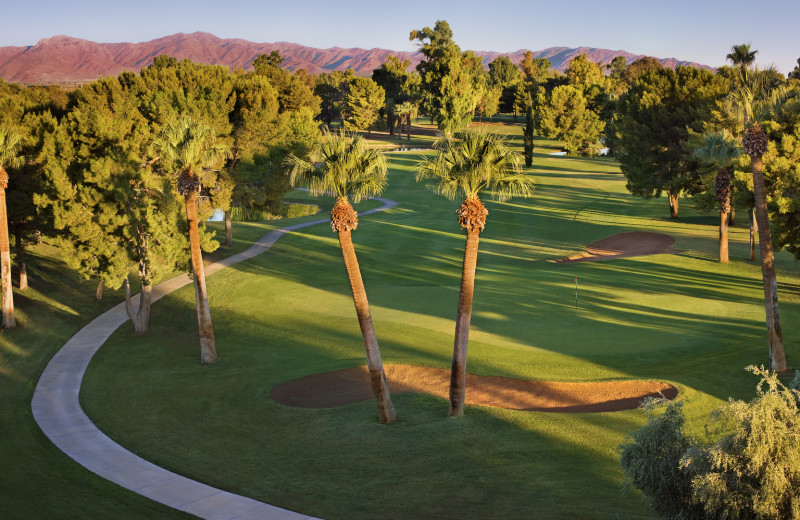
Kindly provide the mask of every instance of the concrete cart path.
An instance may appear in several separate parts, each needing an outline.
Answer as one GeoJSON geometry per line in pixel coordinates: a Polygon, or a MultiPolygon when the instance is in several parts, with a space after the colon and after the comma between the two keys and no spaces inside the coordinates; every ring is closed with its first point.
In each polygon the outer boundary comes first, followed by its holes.
{"type": "MultiPolygon", "coordinates": [[[[92,357],[115,330],[128,320],[123,302],[98,317],[79,331],[59,350],[46,367],[35,389],[32,401],[33,416],[45,435],[60,449],[77,462],[91,471],[130,490],[171,507],[206,519],[221,520],[318,520],[311,517],[217,489],[166,470],[145,460],[117,444],[96,427],[80,407],[79,393],[83,376],[92,357]]],[[[329,219],[320,219],[290,226],[270,232],[245,251],[206,266],[205,272],[207,276],[229,266],[252,258],[267,251],[278,239],[288,232],[318,224],[329,223],[329,219]]],[[[152,293],[153,302],[193,281],[185,273],[155,286],[152,293]]],[[[389,209],[397,205],[395,201],[377,198],[384,206],[358,214],[361,216],[389,209]]]]}

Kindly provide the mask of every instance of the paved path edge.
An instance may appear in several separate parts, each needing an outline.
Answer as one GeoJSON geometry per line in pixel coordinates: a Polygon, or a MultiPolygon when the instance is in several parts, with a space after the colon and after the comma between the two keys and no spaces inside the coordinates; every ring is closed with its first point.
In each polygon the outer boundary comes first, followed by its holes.
{"type": "MultiPolygon", "coordinates": [[[[34,418],[44,434],[60,449],[79,464],[100,476],[132,491],[173,508],[210,520],[320,520],[308,516],[221,490],[168,471],[145,460],[117,444],[96,427],[80,407],[79,396],[82,379],[91,359],[112,333],[128,320],[124,301],[99,316],[76,333],[52,358],[43,372],[34,391],[31,405],[34,418]]],[[[320,219],[284,227],[266,234],[247,250],[206,266],[205,273],[210,275],[224,268],[252,258],[267,251],[280,238],[288,232],[311,226],[329,222],[329,219],[320,219]]],[[[183,274],[154,286],[152,296],[152,302],[192,282],[188,274],[183,274]]],[[[396,201],[375,197],[384,205],[358,214],[362,216],[389,209],[397,205],[396,201]]]]}

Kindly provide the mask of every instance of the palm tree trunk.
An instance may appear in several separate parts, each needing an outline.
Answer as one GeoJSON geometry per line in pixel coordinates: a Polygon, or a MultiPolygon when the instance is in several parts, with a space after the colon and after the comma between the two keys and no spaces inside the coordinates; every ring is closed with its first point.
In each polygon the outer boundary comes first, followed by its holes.
{"type": "Polygon", "coordinates": [[[225,236],[224,246],[229,247],[233,247],[232,230],[232,211],[230,208],[224,212],[225,236]]]}
{"type": "Polygon", "coordinates": [[[95,299],[98,301],[102,300],[103,296],[104,284],[102,277],[98,282],[96,289],[95,299]]]}
{"type": "Polygon", "coordinates": [[[14,230],[15,238],[15,246],[17,257],[17,262],[19,269],[19,290],[21,291],[26,289],[29,287],[28,282],[27,275],[25,251],[25,245],[19,225],[16,225],[14,230]]]}
{"type": "Polygon", "coordinates": [[[16,326],[14,314],[10,251],[9,236],[6,203],[5,186],[0,187],[0,284],[2,284],[2,328],[11,328],[16,326]]]}
{"type": "Polygon", "coordinates": [[[672,194],[668,194],[668,199],[670,214],[670,219],[677,219],[678,217],[679,198],[679,194],[672,194]]]}
{"type": "Polygon", "coordinates": [[[774,255],[768,217],[762,159],[762,155],[752,155],[751,160],[753,175],[755,210],[758,227],[759,243],[761,256],[762,274],[769,341],[769,357],[770,369],[777,372],[783,372],[787,370],[779,316],[777,281],[774,263],[774,255]]]}
{"type": "Polygon", "coordinates": [[[126,278],[125,283],[125,301],[127,314],[134,326],[134,332],[139,334],[148,332],[149,328],[149,318],[152,299],[152,285],[142,285],[140,294],[138,309],[134,312],[131,300],[130,289],[128,280],[126,278]]]}
{"type": "Polygon", "coordinates": [[[196,194],[193,190],[185,194],[185,202],[189,231],[191,259],[195,282],[196,296],[196,303],[201,351],[201,363],[206,364],[214,363],[217,359],[213,328],[208,301],[208,297],[201,251],[200,247],[196,201],[196,194]]]}
{"type": "Polygon", "coordinates": [[[755,212],[755,206],[749,208],[748,212],[749,220],[749,238],[750,250],[749,261],[755,261],[755,238],[758,228],[755,212]]]}
{"type": "Polygon", "coordinates": [[[479,239],[479,230],[467,230],[467,237],[465,247],[456,323],[450,385],[450,402],[449,415],[454,416],[460,416],[464,413],[463,409],[465,400],[467,351],[468,345],[473,298],[479,239]]]}
{"type": "Polygon", "coordinates": [[[728,221],[728,225],[731,226],[735,226],[735,207],[731,204],[728,221]]]}
{"type": "Polygon", "coordinates": [[[729,262],[728,228],[729,216],[727,212],[720,212],[719,242],[719,258],[720,262],[725,263],[729,262]]]}
{"type": "Polygon", "coordinates": [[[364,344],[372,387],[378,403],[380,423],[391,424],[397,421],[396,415],[391,398],[373,325],[366,292],[349,230],[338,230],[338,236],[358,318],[364,344]]]}

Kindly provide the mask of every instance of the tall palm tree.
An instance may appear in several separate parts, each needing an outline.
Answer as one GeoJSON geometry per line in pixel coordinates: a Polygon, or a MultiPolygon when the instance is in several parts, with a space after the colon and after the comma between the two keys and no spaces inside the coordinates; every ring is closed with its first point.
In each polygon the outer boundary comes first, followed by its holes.
{"type": "Polygon", "coordinates": [[[743,138],[743,151],[750,156],[753,179],[753,189],[755,213],[758,231],[766,314],[769,342],[769,361],[771,370],[781,372],[787,369],[779,315],[777,280],[774,263],[774,254],[767,210],[766,191],[763,169],[763,154],[767,151],[768,137],[759,122],[765,120],[786,95],[786,88],[770,88],[770,77],[767,72],[756,67],[738,67],[733,87],[726,100],[728,111],[742,126],[745,130],[743,138]]]}
{"type": "Polygon", "coordinates": [[[291,155],[287,159],[291,185],[304,185],[314,197],[323,194],[336,196],[336,202],[330,214],[332,231],[337,232],[351,289],[364,344],[372,387],[378,403],[380,422],[390,424],[397,420],[384,370],[372,320],[366,292],[352,241],[351,232],[357,228],[358,221],[356,213],[349,200],[358,203],[362,198],[379,195],[385,187],[388,161],[381,152],[366,149],[363,138],[342,131],[338,133],[325,133],[322,140],[311,151],[310,162],[291,155]]]}
{"type": "Polygon", "coordinates": [[[755,56],[758,52],[757,50],[753,51],[750,50],[751,44],[745,44],[733,45],[730,53],[726,55],[726,59],[732,62],[735,67],[741,67],[746,68],[751,66],[755,60],[755,56]]]}
{"type": "Polygon", "coordinates": [[[455,138],[442,138],[436,143],[437,155],[421,161],[416,176],[417,181],[432,179],[436,183],[430,186],[436,192],[452,200],[460,193],[465,199],[457,212],[459,223],[466,233],[466,238],[456,323],[451,375],[449,412],[451,416],[463,415],[466,381],[466,364],[479,238],[480,233],[484,228],[488,212],[478,196],[483,190],[489,190],[495,200],[504,201],[513,196],[531,196],[533,192],[533,180],[521,173],[521,158],[519,154],[510,150],[502,137],[480,130],[470,130],[457,134],[455,138]]]}
{"type": "Polygon", "coordinates": [[[5,191],[8,186],[9,176],[5,169],[7,167],[13,168],[21,166],[23,159],[19,154],[19,150],[21,138],[18,134],[9,130],[4,127],[0,127],[0,273],[0,284],[2,284],[2,328],[10,328],[16,326],[14,314],[9,238],[5,191]]]}
{"type": "Polygon", "coordinates": [[[693,157],[713,164],[719,169],[715,179],[716,196],[720,207],[719,252],[720,263],[729,263],[728,231],[729,215],[731,208],[731,178],[733,161],[742,153],[739,148],[727,133],[706,133],[703,144],[693,151],[693,157]]]}
{"type": "Polygon", "coordinates": [[[208,301],[208,295],[205,278],[199,236],[196,195],[201,191],[201,180],[199,176],[204,169],[219,163],[229,155],[229,147],[216,143],[213,130],[208,126],[188,118],[184,118],[167,125],[153,144],[153,151],[165,167],[178,173],[177,182],[177,190],[184,198],[189,230],[190,252],[195,284],[197,314],[201,349],[201,362],[205,364],[214,363],[217,358],[213,328],[208,301]]]}

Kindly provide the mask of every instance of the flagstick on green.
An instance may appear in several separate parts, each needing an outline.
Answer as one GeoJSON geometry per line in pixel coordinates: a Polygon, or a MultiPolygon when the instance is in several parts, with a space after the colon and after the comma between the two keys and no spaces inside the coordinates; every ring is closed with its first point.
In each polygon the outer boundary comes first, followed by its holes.
{"type": "Polygon", "coordinates": [[[575,307],[577,310],[578,306],[578,279],[576,275],[575,280],[575,307]]]}

